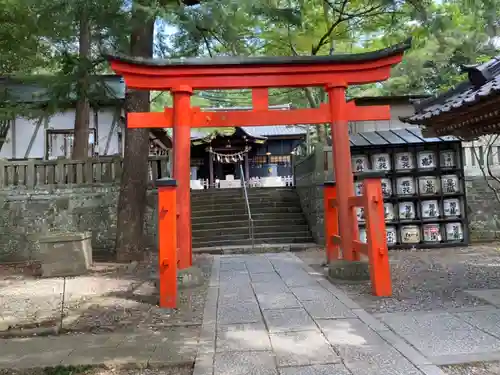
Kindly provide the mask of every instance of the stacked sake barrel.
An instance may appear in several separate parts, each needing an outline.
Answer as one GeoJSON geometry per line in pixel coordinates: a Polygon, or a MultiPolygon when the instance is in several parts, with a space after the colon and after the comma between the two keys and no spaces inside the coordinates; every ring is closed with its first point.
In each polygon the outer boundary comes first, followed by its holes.
{"type": "MultiPolygon", "coordinates": [[[[463,181],[460,177],[459,159],[456,150],[420,150],[413,152],[409,151],[379,152],[352,155],[352,166],[354,174],[367,171],[387,171],[387,178],[382,179],[382,189],[384,197],[387,242],[389,246],[412,246],[432,244],[460,243],[464,241],[463,215],[464,211],[464,190],[463,181]]],[[[356,214],[360,225],[360,240],[366,243],[366,231],[364,227],[365,220],[363,208],[357,208],[356,214]]],[[[363,182],[355,182],[355,195],[363,195],[363,182]]]]}

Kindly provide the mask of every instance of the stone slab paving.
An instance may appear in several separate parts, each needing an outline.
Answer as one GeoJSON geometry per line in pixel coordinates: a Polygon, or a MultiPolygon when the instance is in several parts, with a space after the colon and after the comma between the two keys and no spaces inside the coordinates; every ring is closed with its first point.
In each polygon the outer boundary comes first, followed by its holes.
{"type": "Polygon", "coordinates": [[[313,375],[446,375],[437,365],[494,360],[500,360],[500,291],[471,291],[495,306],[432,312],[394,313],[370,315],[344,293],[291,253],[214,256],[201,329],[197,327],[174,327],[168,331],[139,333],[89,334],[0,340],[0,368],[26,368],[65,365],[120,364],[134,364],[138,366],[175,365],[195,362],[193,375],[292,375],[296,374],[313,375]]]}
{"type": "Polygon", "coordinates": [[[127,333],[105,334],[80,334],[50,337],[38,337],[0,340],[0,368],[8,368],[23,369],[63,365],[95,365],[108,364],[112,365],[133,364],[138,366],[169,365],[177,365],[193,363],[196,357],[198,345],[198,337],[197,328],[189,327],[176,327],[167,331],[136,334],[127,333]]]}
{"type": "Polygon", "coordinates": [[[480,298],[493,305],[497,307],[500,307],[500,289],[485,289],[483,290],[466,290],[465,292],[468,294],[472,295],[472,296],[480,298]]]}
{"type": "Polygon", "coordinates": [[[396,313],[379,314],[378,317],[398,335],[409,343],[433,363],[437,365],[447,365],[481,361],[500,360],[500,311],[496,308],[483,308],[477,309],[454,309],[447,311],[396,313]]]}
{"type": "Polygon", "coordinates": [[[210,299],[206,306],[200,342],[193,375],[358,375],[444,375],[442,371],[376,318],[370,315],[338,289],[306,265],[295,255],[288,253],[247,255],[221,255],[214,259],[209,291],[216,300],[210,299]]]}

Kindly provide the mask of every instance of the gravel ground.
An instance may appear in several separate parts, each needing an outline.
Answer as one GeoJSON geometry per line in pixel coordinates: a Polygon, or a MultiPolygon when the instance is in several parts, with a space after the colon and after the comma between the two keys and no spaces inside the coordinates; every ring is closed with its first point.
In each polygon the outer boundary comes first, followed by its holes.
{"type": "Polygon", "coordinates": [[[446,366],[440,367],[449,375],[496,375],[500,374],[500,362],[489,362],[487,363],[475,363],[462,365],[446,366]]]}
{"type": "MultiPolygon", "coordinates": [[[[467,247],[443,248],[444,249],[391,251],[390,256],[393,287],[393,298],[379,298],[371,295],[371,287],[369,282],[358,283],[336,282],[335,284],[370,313],[379,313],[413,311],[427,311],[438,309],[456,308],[487,305],[486,301],[471,296],[463,291],[470,289],[493,289],[500,288],[500,243],[475,245],[467,247]]],[[[318,270],[325,258],[323,250],[314,249],[296,253],[299,257],[318,270]]]]}
{"type": "Polygon", "coordinates": [[[188,287],[179,290],[179,301],[178,308],[174,310],[160,309],[157,305],[157,292],[151,280],[151,271],[155,266],[154,260],[144,264],[118,265],[97,265],[91,273],[82,277],[66,278],[66,286],[62,278],[37,279],[21,277],[5,277],[0,280],[0,305],[2,309],[0,319],[0,331],[13,327],[30,328],[38,326],[52,326],[55,322],[60,320],[62,291],[65,287],[64,321],[64,328],[72,331],[85,332],[103,332],[144,329],[158,330],[167,326],[192,324],[201,325],[206,292],[211,266],[212,257],[199,255],[194,258],[194,264],[203,271],[203,284],[195,287],[188,287]]]}

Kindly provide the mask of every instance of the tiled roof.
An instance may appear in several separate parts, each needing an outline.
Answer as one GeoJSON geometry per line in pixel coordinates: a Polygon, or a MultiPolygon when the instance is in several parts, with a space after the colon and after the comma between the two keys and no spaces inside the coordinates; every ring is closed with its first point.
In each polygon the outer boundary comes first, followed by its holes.
{"type": "Polygon", "coordinates": [[[401,53],[411,48],[411,38],[403,42],[380,50],[362,53],[325,55],[321,56],[286,56],[246,57],[241,56],[229,57],[203,58],[155,59],[135,57],[117,54],[105,54],[104,56],[111,61],[120,61],[131,64],[147,66],[166,66],[170,67],[189,66],[204,66],[217,67],[245,65],[304,65],[332,63],[343,63],[371,61],[393,56],[401,53]]]}
{"type": "Polygon", "coordinates": [[[299,126],[257,126],[253,127],[244,127],[242,128],[245,132],[251,136],[261,136],[268,137],[279,136],[302,135],[306,134],[306,128],[299,126]]]}
{"type": "Polygon", "coordinates": [[[400,118],[404,122],[415,124],[422,124],[442,114],[452,112],[465,106],[469,106],[487,98],[500,94],[500,55],[484,64],[473,66],[463,67],[468,74],[468,80],[463,82],[451,90],[445,93],[427,100],[420,101],[415,105],[416,113],[412,116],[400,118]]]}
{"type": "MultiPolygon", "coordinates": [[[[41,77],[38,82],[34,80],[34,75],[28,79],[4,77],[0,77],[0,97],[11,102],[20,103],[42,103],[46,102],[50,99],[49,95],[50,91],[48,87],[51,85],[52,77],[47,76],[41,77]]],[[[122,77],[114,75],[96,75],[91,77],[91,90],[92,98],[97,101],[123,100],[125,97],[125,85],[122,77]]],[[[70,93],[68,100],[76,100],[76,93],[70,93]]]]}
{"type": "Polygon", "coordinates": [[[424,138],[421,131],[418,127],[410,127],[412,128],[396,129],[381,131],[364,132],[350,135],[350,140],[351,146],[374,146],[397,145],[404,145],[422,143],[428,143],[443,142],[458,141],[458,138],[450,136],[430,138],[424,138]]]}

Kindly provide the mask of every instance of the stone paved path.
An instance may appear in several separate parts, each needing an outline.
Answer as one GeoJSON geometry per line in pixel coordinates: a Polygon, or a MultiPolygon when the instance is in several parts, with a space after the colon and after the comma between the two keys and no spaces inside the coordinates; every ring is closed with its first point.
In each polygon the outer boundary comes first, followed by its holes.
{"type": "Polygon", "coordinates": [[[142,333],[89,334],[0,340],[0,368],[26,368],[63,365],[132,364],[139,366],[189,365],[195,362],[193,375],[437,375],[446,375],[436,365],[473,361],[500,359],[500,308],[500,291],[492,291],[481,298],[498,299],[498,305],[463,311],[422,312],[407,314],[379,314],[378,319],[369,314],[337,288],[291,253],[215,256],[201,327],[175,327],[167,331],[137,331],[142,333]]]}
{"type": "Polygon", "coordinates": [[[218,256],[214,261],[195,368],[194,375],[321,375],[325,374],[346,375],[433,375],[444,374],[440,369],[432,364],[386,326],[366,312],[294,255],[289,253],[274,254],[218,256]]]}

